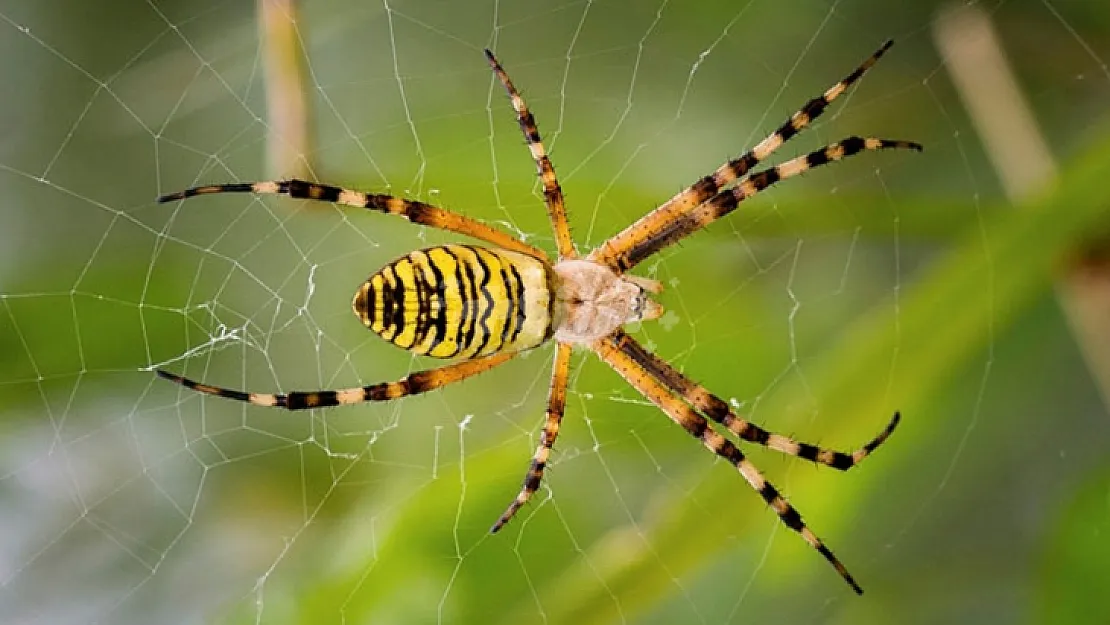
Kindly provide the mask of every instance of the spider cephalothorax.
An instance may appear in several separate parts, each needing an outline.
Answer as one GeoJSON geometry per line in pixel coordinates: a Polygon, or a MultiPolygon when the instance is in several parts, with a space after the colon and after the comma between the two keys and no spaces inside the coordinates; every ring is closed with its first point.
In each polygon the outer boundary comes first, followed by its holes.
{"type": "Polygon", "coordinates": [[[621,329],[626,323],[657,318],[663,309],[650,295],[661,291],[661,283],[625,273],[640,262],[733,211],[741,201],[780,181],[859,152],[889,148],[922,150],[918,143],[853,136],[773,167],[751,171],[790,138],[805,128],[869,69],[893,43],[888,41],[849,75],[812,100],[751,150],[724,164],[580,259],[570,236],[562,192],[530,111],[491,51],[485,53],[492,68],[506,89],[541,179],[558,250],[558,260],[553,263],[543,251],[473,219],[425,203],[298,180],[202,186],[160,197],[162,203],[202,194],[247,192],[331,202],[405,217],[412,222],[472,237],[493,246],[445,245],[414,251],[388,264],[359,287],[352,306],[364,325],[395,345],[428,356],[459,359],[455,364],[410,374],[398,381],[339,390],[269,394],[244,392],[207,385],[159,369],[157,374],[197,391],[265,406],[302,409],[387,400],[429,391],[490,369],[550,340],[557,344],[542,436],[519,494],[491,529],[496,533],[538,489],[564,413],[571,346],[583,346],[596,354],[705,447],[734,466],[787,525],[824,556],[856,592],[862,592],[848,571],[737,446],[709,424],[710,420],[742,440],[845,471],[859,463],[888,438],[900,419],[898,412],[879,435],[851,454],[822,448],[767,431],[734,413],[731,406],[649,351],[621,329]]]}

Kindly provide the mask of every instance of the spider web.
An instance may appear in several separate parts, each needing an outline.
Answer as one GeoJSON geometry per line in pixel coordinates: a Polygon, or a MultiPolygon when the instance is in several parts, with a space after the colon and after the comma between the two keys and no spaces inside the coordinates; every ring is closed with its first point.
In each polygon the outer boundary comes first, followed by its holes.
{"type": "MultiPolygon", "coordinates": [[[[305,1],[292,13],[267,0],[268,15],[288,24],[286,62],[265,44],[260,8],[244,2],[0,3],[0,26],[7,90],[0,156],[0,322],[2,417],[0,620],[20,623],[291,622],[611,622],[890,622],[895,609],[921,621],[1012,622],[1038,612],[1052,531],[1082,485],[1104,474],[1110,425],[1097,388],[1051,291],[1017,304],[1002,278],[1012,260],[995,252],[997,218],[1015,210],[938,51],[942,4],[839,1],[708,3],[575,1],[561,4],[305,1]],[[851,134],[913,139],[927,145],[925,154],[863,155],[781,185],[636,271],[665,282],[665,318],[632,330],[642,342],[766,428],[839,449],[853,449],[900,408],[905,423],[876,457],[846,475],[755,449],[751,455],[869,592],[857,600],[815,552],[783,526],[727,464],[714,460],[589,353],[575,354],[566,417],[544,486],[504,532],[490,537],[487,528],[515,495],[540,431],[552,350],[548,346],[461,385],[387,404],[290,414],[199,396],[154,378],[159,366],[217,385],[261,391],[340,388],[388,380],[438,364],[414,358],[364,331],[347,308],[356,286],[384,263],[414,248],[458,239],[385,216],[279,198],[223,195],[158,206],[153,197],[197,184],[306,176],[330,183],[416,198],[473,216],[554,250],[539,187],[506,99],[480,54],[494,48],[535,114],[567,196],[576,243],[587,250],[764,136],[803,103],[842,76],[889,36],[899,42],[862,83],[781,153],[787,158],[851,134]],[[969,298],[925,302],[919,286],[953,249],[967,249],[969,298]],[[300,98],[308,104],[303,128],[278,116],[300,98]],[[978,314],[985,319],[960,339],[949,329],[978,314]],[[274,84],[300,73],[304,87],[274,84]]],[[[989,18],[1060,169],[1105,133],[1110,81],[1110,13],[1087,2],[1030,0],[971,4],[989,18]]]]}

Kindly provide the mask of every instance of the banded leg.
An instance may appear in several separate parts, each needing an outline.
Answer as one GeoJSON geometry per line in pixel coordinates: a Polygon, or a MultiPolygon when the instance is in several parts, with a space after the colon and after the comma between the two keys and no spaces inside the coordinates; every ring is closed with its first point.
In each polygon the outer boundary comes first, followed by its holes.
{"type": "Polygon", "coordinates": [[[588,258],[606,265],[619,273],[630,270],[635,264],[627,252],[641,241],[658,236],[672,222],[714,196],[724,187],[745,175],[756,165],[771,155],[785,142],[807,127],[824,112],[827,106],[861,78],[894,43],[890,39],[845,78],[828,89],[820,96],[809,101],[776,130],[743,155],[722,165],[712,174],[698,181],[596,248],[588,258]]]}
{"type": "Polygon", "coordinates": [[[534,118],[522,97],[492,52],[486,48],[485,55],[491,67],[506,90],[531,154],[536,164],[538,173],[543,185],[545,201],[557,243],[559,259],[572,259],[578,257],[570,235],[564,198],[552,164],[546,152],[534,118]]]}
{"type": "Polygon", "coordinates": [[[415,372],[397,381],[339,390],[331,390],[277,394],[252,393],[207,385],[160,369],[156,371],[159,376],[177,383],[185,387],[202,393],[250,403],[254,405],[285,408],[289,410],[311,409],[375,401],[386,401],[422,393],[460,381],[493,368],[513,358],[517,352],[495,354],[477,359],[464,361],[436,369],[415,372]]]}
{"type": "Polygon", "coordinates": [[[637,359],[638,353],[629,337],[620,330],[592,344],[591,348],[631,385],[713,453],[731,463],[751,486],[777,514],[786,526],[799,534],[830,563],[857,594],[862,594],[862,590],[835,555],[807,526],[799,513],[762,474],[737,446],[713,429],[706,420],[655,378],[650,370],[637,359]]]}
{"type": "Polygon", "coordinates": [[[489,531],[494,534],[501,529],[533,495],[539,488],[551,450],[558,435],[565,408],[566,395],[571,349],[571,344],[559,342],[557,346],[548,397],[548,404],[545,424],[540,444],[537,448],[519,494],[489,531]]]}
{"type": "Polygon", "coordinates": [[[856,451],[848,453],[822,448],[771,432],[733,413],[729,405],[652,353],[645,349],[631,337],[625,336],[624,350],[649,374],[700,412],[725,427],[739,438],[784,453],[845,471],[857,465],[888,438],[900,421],[900,413],[896,412],[892,419],[880,434],[856,451]]]}
{"type": "Polygon", "coordinates": [[[490,226],[465,216],[418,201],[407,200],[387,195],[366,193],[334,186],[298,180],[222,184],[202,186],[160,196],[156,201],[163,203],[186,199],[197,195],[227,193],[278,194],[295,198],[327,202],[371,210],[400,216],[414,223],[470,236],[499,247],[528,255],[547,261],[546,253],[490,226]]]}
{"type": "Polygon", "coordinates": [[[735,187],[720,192],[712,198],[688,212],[677,217],[652,235],[637,241],[618,255],[617,262],[622,266],[632,266],[708,225],[717,219],[733,211],[740,202],[781,181],[798,175],[816,167],[822,166],[862,152],[884,149],[909,149],[922,152],[923,147],[916,142],[872,138],[850,137],[803,156],[792,159],[774,167],[753,173],[739,182],[735,187]]]}

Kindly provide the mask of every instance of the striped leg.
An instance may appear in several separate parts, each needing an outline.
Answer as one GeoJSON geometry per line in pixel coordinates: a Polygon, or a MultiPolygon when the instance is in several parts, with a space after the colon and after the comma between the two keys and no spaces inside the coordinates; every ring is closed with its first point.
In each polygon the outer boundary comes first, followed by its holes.
{"type": "Polygon", "coordinates": [[[421,202],[408,200],[387,195],[373,194],[333,186],[298,180],[222,184],[196,187],[161,196],[156,201],[163,203],[186,199],[197,195],[227,193],[282,194],[295,198],[335,203],[400,216],[414,223],[445,230],[473,237],[499,247],[546,260],[546,254],[540,250],[474,219],[421,202]]]}
{"type": "Polygon", "coordinates": [[[624,350],[649,374],[700,412],[725,427],[742,440],[758,444],[781,452],[845,471],[857,465],[890,436],[900,420],[900,414],[896,412],[893,418],[882,432],[862,447],[850,454],[822,448],[768,431],[736,415],[727,403],[687,377],[667,363],[644,348],[632,338],[625,336],[624,350]]]}
{"type": "Polygon", "coordinates": [[[712,452],[731,463],[777,514],[785,525],[799,534],[829,562],[856,593],[862,594],[862,590],[835,555],[806,525],[798,511],[785,500],[777,490],[732,442],[711,428],[707,420],[698,414],[654,377],[649,364],[638,360],[639,352],[630,338],[619,330],[611,335],[592,344],[591,348],[630,384],[712,452]]]}
{"type": "Polygon", "coordinates": [[[532,496],[539,488],[550,453],[558,434],[562,419],[564,414],[571,348],[571,344],[559,342],[557,346],[549,391],[545,425],[540,443],[537,448],[519,494],[489,531],[494,534],[501,529],[532,496]]]}
{"type": "Polygon", "coordinates": [[[492,52],[487,49],[485,55],[491,67],[508,93],[511,104],[517,115],[518,121],[536,166],[543,185],[545,202],[548,210],[556,240],[560,259],[572,259],[578,257],[570,235],[564,198],[552,164],[546,152],[534,118],[520,94],[492,52]]]}
{"type": "Polygon", "coordinates": [[[688,212],[677,217],[651,236],[634,242],[617,257],[618,265],[631,267],[672,244],[705,227],[717,219],[733,211],[740,202],[781,181],[798,175],[808,170],[834,162],[863,151],[886,149],[909,149],[922,152],[923,146],[914,142],[873,138],[850,137],[803,156],[792,159],[772,168],[752,173],[733,188],[722,191],[707,201],[688,212]]]}
{"type": "Polygon", "coordinates": [[[291,410],[309,409],[376,401],[386,401],[425,392],[460,381],[493,368],[513,358],[518,352],[496,354],[477,359],[464,361],[440,368],[412,373],[398,381],[339,390],[330,390],[306,392],[293,392],[286,394],[263,394],[232,390],[200,383],[160,369],[156,371],[159,376],[201,393],[223,397],[262,406],[285,408],[291,410]]]}
{"type": "Polygon", "coordinates": [[[601,245],[590,254],[589,259],[606,265],[620,274],[635,265],[628,251],[643,241],[659,236],[671,222],[688,213],[703,202],[711,198],[727,185],[742,177],[756,165],[771,155],[785,142],[807,127],[824,112],[827,106],[861,78],[894,43],[889,40],[845,78],[828,89],[820,96],[813,99],[795,113],[775,131],[746,153],[724,164],[713,173],[684,190],[601,245]]]}

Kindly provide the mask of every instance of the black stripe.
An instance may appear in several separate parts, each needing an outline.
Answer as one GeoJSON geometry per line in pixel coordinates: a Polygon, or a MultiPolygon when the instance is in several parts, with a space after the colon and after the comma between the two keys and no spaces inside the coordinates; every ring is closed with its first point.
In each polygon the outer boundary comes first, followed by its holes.
{"type": "Polygon", "coordinates": [[[366,281],[366,316],[369,324],[373,324],[376,319],[376,310],[375,305],[376,291],[371,280],[366,281]]]}
{"type": "Polygon", "coordinates": [[[745,431],[744,439],[764,446],[768,445],[770,434],[768,431],[754,424],[749,423],[745,431]]]}
{"type": "MultiPolygon", "coordinates": [[[[417,301],[417,313],[415,322],[413,346],[421,344],[425,338],[430,327],[430,287],[427,283],[421,263],[416,262],[417,255],[425,252],[417,250],[408,255],[412,261],[414,280],[414,285],[417,301]]],[[[430,264],[429,258],[426,264],[430,264]]]]}
{"type": "Polygon", "coordinates": [[[706,439],[706,434],[710,429],[708,423],[705,419],[698,416],[697,419],[688,425],[684,424],[685,429],[692,435],[700,440],[705,441],[706,439]]]}
{"type": "Polygon", "coordinates": [[[409,395],[423,393],[440,385],[436,383],[439,378],[436,370],[426,370],[412,373],[400,382],[404,390],[404,395],[409,395]]]}
{"type": "Polygon", "coordinates": [[[500,341],[500,349],[505,347],[511,328],[511,321],[514,317],[511,316],[514,308],[518,303],[513,286],[510,275],[507,270],[507,266],[512,267],[512,262],[502,262],[500,266],[499,277],[504,287],[508,301],[508,306],[505,314],[505,318],[501,328],[500,341]]]}
{"type": "Polygon", "coordinates": [[[805,160],[808,168],[811,168],[823,165],[829,162],[830,159],[827,150],[818,150],[810,153],[806,155],[805,160]]]}
{"type": "Polygon", "coordinates": [[[822,95],[809,101],[801,110],[808,118],[808,121],[811,122],[821,115],[829,104],[829,100],[822,95]]]}
{"type": "MultiPolygon", "coordinates": [[[[699,203],[705,199],[711,197],[717,193],[720,188],[713,176],[706,176],[699,180],[691,186],[693,192],[693,196],[699,203]]],[[[741,162],[744,158],[750,156],[750,153],[745,155],[733,163],[730,163],[730,170],[737,176],[742,175],[742,171],[737,168],[745,166],[741,162]]]]}
{"type": "Polygon", "coordinates": [[[519,115],[519,124],[527,141],[532,144],[541,143],[542,141],[533,114],[529,111],[525,111],[519,115]]]}
{"type": "Polygon", "coordinates": [[[479,321],[481,334],[481,340],[475,351],[476,355],[480,353],[487,345],[492,335],[488,322],[492,315],[495,303],[492,293],[488,288],[492,275],[490,267],[482,256],[482,253],[487,251],[473,246],[468,246],[475,255],[476,260],[483,270],[484,274],[480,286],[485,305],[481,312],[481,316],[479,321]]]}
{"type": "Polygon", "coordinates": [[[388,392],[391,387],[396,386],[400,387],[401,391],[399,397],[411,394],[410,376],[409,378],[405,378],[393,383],[382,383],[370,386],[364,387],[364,398],[369,401],[386,401],[392,398],[388,392]]]}
{"type": "MultiPolygon", "coordinates": [[[[740,178],[757,165],[758,161],[750,150],[740,157],[730,162],[729,167],[734,178],[740,178]]],[[[721,187],[714,182],[712,186],[707,193],[699,194],[698,199],[703,201],[718,192],[721,187]]]]}
{"type": "Polygon", "coordinates": [[[852,136],[837,143],[844,149],[844,156],[849,156],[863,150],[865,146],[865,141],[863,138],[856,136],[852,136]]]}
{"type": "Polygon", "coordinates": [[[479,308],[477,276],[469,259],[463,265],[464,274],[467,278],[469,286],[468,293],[465,294],[462,299],[469,311],[468,322],[461,324],[461,329],[463,333],[460,339],[460,344],[466,346],[468,350],[473,344],[477,327],[479,308]]]}
{"type": "Polygon", "coordinates": [[[688,386],[686,382],[678,372],[658,358],[653,355],[625,334],[621,346],[621,350],[654,378],[665,385],[673,392],[683,394],[688,386]]]}
{"type": "Polygon", "coordinates": [[[222,397],[228,397],[229,400],[238,400],[242,402],[247,402],[251,401],[251,394],[243,391],[233,391],[230,389],[221,389],[215,394],[219,394],[222,397]]]}
{"type": "Polygon", "coordinates": [[[806,443],[798,443],[798,451],[797,456],[803,459],[816,462],[817,457],[819,450],[816,446],[806,443]]]}
{"type": "MultiPolygon", "coordinates": [[[[755,193],[763,190],[779,181],[781,177],[779,170],[777,167],[765,170],[752,174],[749,179],[753,186],[755,193]]],[[[718,216],[726,214],[736,207],[737,202],[735,196],[733,196],[733,201],[727,210],[717,212],[718,216]]],[[[730,192],[729,195],[734,195],[730,192]]]]}
{"type": "Polygon", "coordinates": [[[400,260],[391,266],[392,272],[395,282],[391,288],[390,296],[394,301],[390,322],[391,327],[394,328],[394,334],[391,341],[398,345],[397,340],[401,335],[404,329],[405,318],[405,297],[406,285],[396,269],[400,262],[400,260]]]}
{"type": "Polygon", "coordinates": [[[786,142],[795,135],[796,135],[799,129],[794,128],[793,115],[790,120],[783,124],[780,128],[776,130],[774,134],[776,134],[781,138],[782,142],[786,142]]]}
{"type": "Polygon", "coordinates": [[[382,296],[381,321],[383,334],[391,328],[390,324],[393,316],[393,310],[394,304],[391,292],[392,277],[393,275],[391,266],[388,265],[378,272],[382,279],[382,296]]]}
{"type": "MultiPolygon", "coordinates": [[[[428,253],[429,265],[433,274],[433,291],[437,297],[438,313],[430,323],[436,330],[436,335],[428,349],[429,352],[439,345],[444,339],[446,335],[447,313],[447,309],[446,286],[442,272],[438,265],[428,253]]],[[[441,247],[436,249],[445,249],[441,247]]]]}
{"type": "Polygon", "coordinates": [[[297,392],[289,393],[285,398],[284,406],[290,410],[295,410],[326,407],[329,407],[338,405],[337,395],[335,391],[321,391],[317,392],[297,392]]]}
{"type": "MultiPolygon", "coordinates": [[[[694,232],[702,226],[693,214],[688,213],[677,219],[667,223],[661,231],[642,241],[635,247],[629,250],[617,261],[623,272],[627,270],[674,242],[694,232]]],[[[725,191],[714,197],[710,202],[717,202],[731,196],[731,192],[725,191]]]]}
{"type": "Polygon", "coordinates": [[[338,187],[313,183],[297,180],[290,180],[288,183],[288,192],[291,197],[318,200],[329,202],[336,202],[339,198],[342,189],[338,187]]]}
{"type": "MultiPolygon", "coordinates": [[[[446,246],[445,246],[440,248],[455,261],[455,282],[457,286],[458,296],[461,305],[460,318],[457,323],[456,329],[455,346],[455,351],[448,357],[456,355],[463,349],[463,345],[461,341],[461,335],[468,307],[464,291],[463,268],[463,264],[458,256],[446,246]]],[[[443,314],[446,315],[446,306],[444,306],[443,314]]]]}
{"type": "Polygon", "coordinates": [[[530,494],[535,492],[540,486],[545,468],[546,463],[533,461],[528,474],[525,479],[524,484],[524,488],[530,494]]]}
{"type": "MultiPolygon", "coordinates": [[[[516,341],[525,324],[526,319],[525,292],[525,288],[523,280],[518,271],[514,263],[510,263],[509,266],[512,276],[516,283],[514,291],[516,302],[516,326],[513,331],[511,339],[512,343],[516,341]]],[[[553,292],[550,296],[554,297],[553,292]]]]}
{"type": "MultiPolygon", "coordinates": [[[[618,265],[623,271],[631,268],[658,251],[708,225],[700,221],[695,213],[686,214],[666,224],[664,228],[628,251],[617,260],[618,265]]],[[[721,191],[705,203],[714,211],[711,222],[731,212],[737,207],[740,200],[736,196],[737,188],[721,191]]],[[[752,174],[751,178],[758,191],[778,180],[778,173],[773,169],[752,174]]]]}
{"type": "Polygon", "coordinates": [[[883,432],[879,434],[876,438],[870,441],[864,446],[864,450],[868,453],[870,453],[889,437],[899,423],[901,418],[900,411],[896,411],[893,416],[891,421],[886,427],[883,432]]]}

